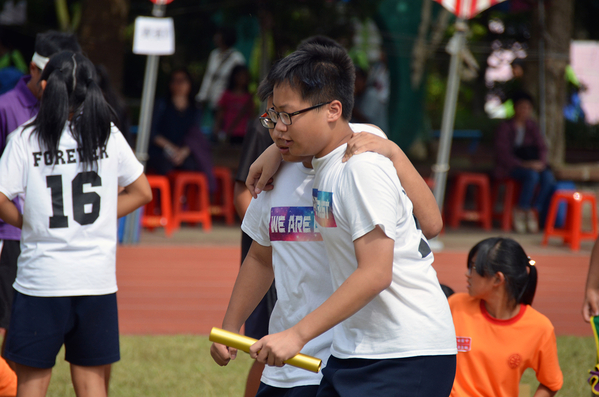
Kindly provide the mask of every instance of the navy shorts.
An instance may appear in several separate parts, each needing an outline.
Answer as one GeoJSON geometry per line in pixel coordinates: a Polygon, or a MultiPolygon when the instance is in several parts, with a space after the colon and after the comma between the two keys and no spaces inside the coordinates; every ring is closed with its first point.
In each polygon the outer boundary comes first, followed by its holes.
{"type": "Polygon", "coordinates": [[[317,395],[319,397],[361,397],[365,396],[374,397],[390,397],[394,396],[411,397],[446,397],[450,395],[456,371],[456,355],[441,355],[439,356],[423,356],[393,359],[372,360],[368,359],[339,359],[331,356],[322,372],[323,376],[317,395]]]}
{"type": "Polygon", "coordinates": [[[273,387],[265,384],[261,382],[256,397],[315,397],[319,386],[317,385],[301,386],[290,388],[283,388],[273,387]]]}
{"type": "Polygon", "coordinates": [[[50,368],[54,366],[56,357],[63,344],[65,345],[65,360],[75,365],[84,366],[97,366],[114,363],[120,359],[117,304],[116,293],[96,296],[48,297],[34,297],[15,292],[10,326],[6,341],[5,358],[20,364],[37,368],[50,368]]]}

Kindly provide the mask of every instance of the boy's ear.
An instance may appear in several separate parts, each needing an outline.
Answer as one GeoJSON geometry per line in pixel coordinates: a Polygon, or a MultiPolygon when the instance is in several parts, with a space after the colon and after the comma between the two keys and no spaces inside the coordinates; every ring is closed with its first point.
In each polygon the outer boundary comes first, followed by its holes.
{"type": "Polygon", "coordinates": [[[334,100],[329,104],[328,105],[328,114],[327,121],[332,122],[337,121],[342,115],[342,105],[340,101],[338,100],[334,100]]]}

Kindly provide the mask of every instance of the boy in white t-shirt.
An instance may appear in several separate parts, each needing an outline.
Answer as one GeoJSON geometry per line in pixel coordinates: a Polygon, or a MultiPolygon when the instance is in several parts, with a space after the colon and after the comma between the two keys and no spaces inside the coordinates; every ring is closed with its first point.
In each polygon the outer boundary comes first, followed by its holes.
{"type": "MultiPolygon", "coordinates": [[[[246,315],[255,305],[255,301],[259,299],[264,286],[270,283],[274,274],[280,296],[271,316],[270,332],[275,333],[290,328],[325,301],[333,292],[324,243],[314,224],[314,213],[312,205],[312,183],[315,175],[311,165],[311,156],[303,159],[285,154],[284,161],[276,175],[276,188],[259,196],[256,200],[252,200],[241,228],[253,239],[252,254],[241,270],[222,327],[237,333],[246,315]],[[264,269],[269,277],[261,278],[252,276],[261,274],[264,269]],[[240,290],[254,293],[250,295],[241,295],[240,290]]],[[[257,396],[289,396],[293,395],[312,396],[316,394],[322,376],[290,366],[280,368],[266,366],[257,396]]],[[[415,195],[432,194],[416,170],[410,165],[403,163],[405,156],[393,142],[374,137],[374,135],[385,136],[377,127],[361,124],[351,124],[353,131],[370,131],[373,136],[358,135],[352,142],[352,148],[362,150],[379,149],[396,160],[399,176],[405,180],[420,179],[421,185],[409,191],[415,195]]],[[[325,364],[329,356],[333,336],[330,330],[307,343],[303,350],[304,353],[321,358],[325,364]]],[[[427,220],[423,226],[433,234],[440,232],[440,214],[432,197],[426,210],[427,214],[420,214],[427,220]]],[[[215,343],[210,349],[215,361],[221,365],[226,365],[237,352],[215,343]]],[[[263,116],[263,126],[275,127],[273,122],[263,116]]],[[[272,97],[268,97],[268,107],[272,107],[272,97]]]]}
{"type": "Polygon", "coordinates": [[[285,360],[298,353],[306,343],[335,326],[331,356],[325,369],[318,396],[396,395],[399,391],[406,396],[449,396],[455,372],[455,334],[448,305],[432,267],[432,254],[412,215],[412,205],[401,185],[391,163],[380,155],[369,153],[353,157],[346,164],[341,161],[352,132],[348,120],[353,104],[354,68],[347,54],[342,49],[317,46],[306,46],[277,63],[268,77],[274,83],[273,108],[267,113],[276,124],[272,137],[283,155],[314,156],[313,164],[316,172],[313,189],[313,201],[316,223],[325,243],[335,292],[319,307],[285,331],[265,337],[251,347],[251,356],[270,365],[281,366],[285,360]]]}

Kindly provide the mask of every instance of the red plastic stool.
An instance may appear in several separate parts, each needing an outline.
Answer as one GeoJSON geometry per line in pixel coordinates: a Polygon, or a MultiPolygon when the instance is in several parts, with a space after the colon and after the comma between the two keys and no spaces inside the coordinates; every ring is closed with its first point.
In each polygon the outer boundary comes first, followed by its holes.
{"type": "Polygon", "coordinates": [[[492,218],[495,220],[499,220],[501,224],[501,229],[505,232],[510,232],[512,229],[512,215],[514,207],[517,203],[520,185],[515,179],[506,178],[497,180],[493,185],[492,190],[493,203],[492,206],[492,218]],[[501,210],[497,211],[495,210],[500,200],[499,195],[501,186],[504,186],[504,191],[502,201],[501,210]]]}
{"type": "Polygon", "coordinates": [[[171,195],[170,184],[168,178],[164,176],[152,175],[148,175],[147,178],[149,184],[153,191],[153,198],[151,202],[146,205],[142,219],[142,226],[151,230],[157,227],[164,227],[166,236],[170,237],[174,229],[171,208],[171,195]],[[156,212],[156,205],[159,197],[160,211],[159,215],[156,212]],[[157,195],[155,191],[159,191],[159,195],[157,195]]]}
{"type": "Polygon", "coordinates": [[[596,199],[594,193],[571,191],[573,190],[561,190],[554,193],[551,201],[547,217],[542,245],[547,245],[549,237],[562,237],[565,244],[570,243],[571,250],[578,251],[580,247],[581,240],[594,240],[598,237],[596,199]],[[590,232],[586,232],[582,231],[582,206],[586,201],[591,205],[592,219],[592,228],[590,232]],[[567,202],[567,214],[565,224],[563,228],[555,228],[555,222],[560,202],[567,202]]]}
{"type": "Polygon", "coordinates": [[[231,175],[231,171],[225,167],[213,167],[213,171],[217,184],[217,191],[215,192],[214,199],[210,208],[210,211],[213,216],[224,216],[226,224],[231,225],[234,223],[235,214],[233,188],[233,181],[231,175]]]}
{"type": "Polygon", "coordinates": [[[489,178],[487,175],[479,173],[469,173],[463,172],[457,174],[454,183],[451,202],[449,206],[449,226],[453,228],[457,228],[462,220],[473,221],[480,222],[485,230],[490,230],[492,221],[491,212],[490,185],[489,178]],[[468,186],[474,186],[477,188],[476,201],[477,210],[465,210],[464,207],[466,192],[468,186]]]}
{"type": "Polygon", "coordinates": [[[210,210],[208,181],[205,174],[198,172],[178,172],[172,176],[174,183],[174,194],[173,199],[174,203],[173,212],[173,218],[174,228],[179,228],[182,222],[196,223],[201,223],[204,230],[208,232],[211,231],[212,225],[210,210]]]}

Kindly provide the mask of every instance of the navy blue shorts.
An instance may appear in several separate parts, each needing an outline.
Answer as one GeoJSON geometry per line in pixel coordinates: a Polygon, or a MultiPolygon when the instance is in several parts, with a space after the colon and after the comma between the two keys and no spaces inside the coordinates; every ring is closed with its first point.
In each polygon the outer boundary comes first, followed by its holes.
{"type": "Polygon", "coordinates": [[[14,297],[10,327],[7,336],[5,352],[5,358],[20,364],[37,368],[50,368],[54,366],[56,357],[62,345],[65,344],[65,360],[75,365],[84,366],[97,366],[114,363],[120,359],[117,304],[116,293],[107,295],[62,297],[33,297],[16,292],[14,297]]]}
{"type": "Polygon", "coordinates": [[[265,384],[261,382],[256,397],[315,397],[319,387],[318,385],[301,386],[290,388],[283,388],[273,387],[265,384]]]}
{"type": "Polygon", "coordinates": [[[361,397],[365,396],[374,397],[390,397],[394,396],[411,397],[446,397],[450,395],[456,371],[456,355],[441,355],[439,356],[423,356],[393,359],[372,360],[368,359],[339,359],[331,356],[322,372],[323,376],[317,395],[319,397],[361,397]]]}

